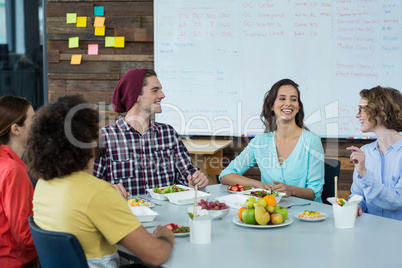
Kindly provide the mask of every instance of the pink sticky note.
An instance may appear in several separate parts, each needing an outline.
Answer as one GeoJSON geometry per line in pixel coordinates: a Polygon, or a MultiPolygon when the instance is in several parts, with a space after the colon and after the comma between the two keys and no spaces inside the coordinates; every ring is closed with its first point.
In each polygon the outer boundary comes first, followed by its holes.
{"type": "Polygon", "coordinates": [[[88,55],[98,55],[98,44],[88,44],[88,55]]]}

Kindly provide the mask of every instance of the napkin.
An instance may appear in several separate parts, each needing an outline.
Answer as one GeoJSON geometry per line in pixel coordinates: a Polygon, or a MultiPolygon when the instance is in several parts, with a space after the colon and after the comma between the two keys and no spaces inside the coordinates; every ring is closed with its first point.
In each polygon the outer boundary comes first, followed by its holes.
{"type": "Polygon", "coordinates": [[[233,208],[237,208],[238,209],[245,206],[245,203],[246,201],[250,196],[245,195],[241,194],[229,194],[231,195],[227,195],[215,198],[219,201],[225,203],[229,206],[233,208]]]}

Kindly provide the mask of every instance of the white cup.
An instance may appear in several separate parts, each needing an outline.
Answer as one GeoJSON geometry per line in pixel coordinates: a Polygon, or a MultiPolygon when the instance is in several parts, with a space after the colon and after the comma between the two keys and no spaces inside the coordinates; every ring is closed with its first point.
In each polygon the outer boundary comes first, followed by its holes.
{"type": "Polygon", "coordinates": [[[356,214],[357,208],[357,204],[346,206],[341,206],[337,204],[333,204],[333,210],[335,222],[335,227],[337,228],[344,229],[353,228],[355,224],[356,214]]]}
{"type": "Polygon", "coordinates": [[[207,216],[194,217],[192,221],[191,217],[189,220],[190,222],[190,242],[193,244],[207,244],[211,242],[211,226],[212,220],[211,216],[207,215],[207,216]]]}

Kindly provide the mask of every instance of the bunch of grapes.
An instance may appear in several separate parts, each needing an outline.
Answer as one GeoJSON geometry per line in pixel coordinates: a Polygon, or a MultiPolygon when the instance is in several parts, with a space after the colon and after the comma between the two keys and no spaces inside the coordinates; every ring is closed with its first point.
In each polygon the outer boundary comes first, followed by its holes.
{"type": "Polygon", "coordinates": [[[229,208],[224,202],[214,201],[216,202],[211,201],[209,202],[203,199],[202,198],[198,204],[198,206],[200,206],[203,208],[201,209],[212,210],[220,210],[229,209],[229,208]]]}

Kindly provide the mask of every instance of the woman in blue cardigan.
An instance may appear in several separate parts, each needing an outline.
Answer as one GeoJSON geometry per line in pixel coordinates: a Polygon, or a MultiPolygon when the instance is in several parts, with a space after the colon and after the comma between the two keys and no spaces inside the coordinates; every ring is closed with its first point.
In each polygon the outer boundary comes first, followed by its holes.
{"type": "Polygon", "coordinates": [[[251,140],[247,147],[222,172],[219,177],[222,183],[232,185],[239,184],[286,193],[286,196],[293,196],[321,202],[321,195],[324,182],[324,153],[320,137],[307,129],[303,123],[304,114],[303,105],[300,99],[300,92],[296,83],[289,79],[283,79],[274,84],[270,90],[265,94],[261,119],[265,126],[265,133],[257,136],[251,140]],[[261,181],[248,178],[243,175],[247,170],[257,164],[261,172],[261,181]]]}

